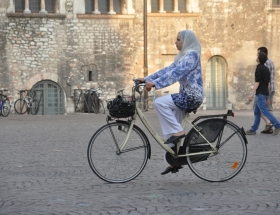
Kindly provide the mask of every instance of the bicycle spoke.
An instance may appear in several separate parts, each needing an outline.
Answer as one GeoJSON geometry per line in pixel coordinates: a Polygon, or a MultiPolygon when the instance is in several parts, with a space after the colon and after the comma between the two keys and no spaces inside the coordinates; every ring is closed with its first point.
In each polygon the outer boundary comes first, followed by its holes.
{"type": "Polygon", "coordinates": [[[135,150],[140,149],[145,147],[147,146],[141,146],[137,147],[131,148],[124,150],[123,149],[121,153],[129,152],[135,150]]]}

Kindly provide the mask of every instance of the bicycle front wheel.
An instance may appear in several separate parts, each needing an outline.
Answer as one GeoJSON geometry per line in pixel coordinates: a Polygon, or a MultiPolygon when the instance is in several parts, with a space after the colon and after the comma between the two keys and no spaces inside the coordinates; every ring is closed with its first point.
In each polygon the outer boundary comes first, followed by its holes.
{"type": "MultiPolygon", "coordinates": [[[[241,170],[246,162],[247,154],[247,141],[242,131],[238,126],[231,122],[223,119],[215,118],[205,120],[197,124],[197,126],[203,135],[217,150],[215,153],[190,156],[187,157],[187,161],[190,168],[194,174],[205,181],[214,182],[221,182],[226,181],[236,176],[241,170]]],[[[204,151],[210,151],[211,149],[210,145],[192,128],[187,139],[186,153],[192,153],[204,151]]]]}
{"type": "Polygon", "coordinates": [[[143,133],[141,129],[136,126],[133,127],[129,138],[127,143],[120,153],[119,148],[122,144],[126,137],[129,129],[129,124],[124,122],[113,122],[105,125],[98,130],[96,132],[92,137],[89,143],[87,153],[88,161],[91,168],[96,175],[101,179],[108,182],[113,183],[122,183],[127,182],[137,177],[143,170],[146,165],[148,157],[150,152],[149,143],[146,137],[143,133]]]}
{"type": "Polygon", "coordinates": [[[105,114],[105,110],[104,105],[102,101],[102,100],[99,99],[99,112],[103,114],[105,114]]]}
{"type": "Polygon", "coordinates": [[[38,113],[39,109],[39,102],[35,99],[33,99],[33,101],[31,103],[30,111],[32,115],[36,115],[38,113]]]}
{"type": "Polygon", "coordinates": [[[2,107],[1,111],[3,116],[6,117],[9,115],[11,107],[10,105],[10,101],[8,100],[3,100],[2,107]]]}
{"type": "Polygon", "coordinates": [[[21,114],[25,114],[27,111],[27,105],[26,101],[22,99],[18,99],[14,104],[14,108],[16,113],[21,114]]]}

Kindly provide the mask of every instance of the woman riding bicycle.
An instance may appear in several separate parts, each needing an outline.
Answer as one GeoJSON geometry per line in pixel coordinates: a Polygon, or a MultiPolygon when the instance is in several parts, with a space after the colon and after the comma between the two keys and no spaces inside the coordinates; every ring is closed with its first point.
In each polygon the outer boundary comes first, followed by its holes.
{"type": "MultiPolygon", "coordinates": [[[[195,110],[202,104],[204,95],[203,94],[203,83],[200,58],[201,52],[201,48],[200,43],[195,34],[189,30],[183,30],[178,33],[176,42],[175,43],[178,50],[180,51],[175,58],[173,63],[169,66],[162,69],[150,75],[143,78],[138,78],[139,81],[147,83],[145,88],[149,91],[154,87],[157,89],[165,88],[179,81],[180,85],[180,89],[179,93],[164,96],[156,99],[154,103],[155,107],[160,123],[163,135],[166,140],[165,144],[170,144],[170,148],[174,145],[173,143],[186,135],[181,125],[182,120],[184,119],[186,110],[195,110]]],[[[163,175],[170,172],[174,173],[178,171],[181,167],[168,166],[161,174],[163,175]]]]}

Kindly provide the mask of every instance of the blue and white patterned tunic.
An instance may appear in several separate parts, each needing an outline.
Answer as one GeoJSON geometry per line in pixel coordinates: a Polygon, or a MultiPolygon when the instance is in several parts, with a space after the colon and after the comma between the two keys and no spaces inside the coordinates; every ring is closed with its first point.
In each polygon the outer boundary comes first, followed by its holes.
{"type": "Polygon", "coordinates": [[[180,89],[179,93],[171,94],[173,100],[175,104],[178,108],[182,110],[191,109],[196,109],[202,104],[203,100],[203,83],[201,67],[200,56],[196,51],[192,51],[185,55],[182,61],[177,65],[173,63],[169,66],[162,69],[144,78],[145,82],[154,82],[156,89],[160,89],[171,85],[179,81],[180,85],[180,89]]]}

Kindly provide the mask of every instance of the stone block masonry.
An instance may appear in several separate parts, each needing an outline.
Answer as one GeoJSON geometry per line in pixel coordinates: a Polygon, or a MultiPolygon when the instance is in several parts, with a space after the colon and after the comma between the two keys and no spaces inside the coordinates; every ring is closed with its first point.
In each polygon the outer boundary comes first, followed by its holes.
{"type": "MultiPolygon", "coordinates": [[[[81,8],[78,1],[59,1],[63,6],[60,13],[36,14],[15,13],[10,11],[10,1],[0,0],[0,88],[7,88],[16,99],[18,89],[31,89],[36,84],[44,80],[52,81],[58,84],[65,97],[64,102],[66,112],[72,112],[74,108],[72,98],[74,89],[103,88],[103,99],[111,98],[117,90],[125,88],[128,95],[132,86],[132,77],[143,77],[144,65],[143,0],[133,0],[125,1],[129,7],[130,14],[101,14],[97,15],[77,13],[76,7],[81,8]]],[[[280,109],[280,65],[277,61],[280,57],[279,31],[280,23],[278,22],[280,14],[278,8],[268,9],[264,0],[248,1],[233,0],[229,1],[199,0],[199,13],[168,13],[148,12],[147,36],[148,46],[148,73],[150,74],[167,65],[172,61],[177,53],[174,43],[178,31],[185,29],[193,30],[197,34],[202,46],[202,53],[201,57],[205,87],[205,92],[209,92],[208,85],[210,77],[218,83],[212,86],[217,96],[219,85],[223,85],[224,95],[224,109],[229,102],[234,109],[251,109],[252,105],[245,105],[248,90],[253,86],[256,51],[259,46],[266,46],[269,50],[269,56],[275,63],[275,74],[276,92],[274,102],[274,109],[280,109]],[[221,57],[225,63],[223,69],[224,79],[220,82],[215,79],[215,75],[209,75],[212,68],[209,63],[213,57],[221,57]],[[258,23],[257,28],[254,23],[258,23]]],[[[205,94],[205,104],[207,109],[207,100],[212,99],[205,94]]]]}

